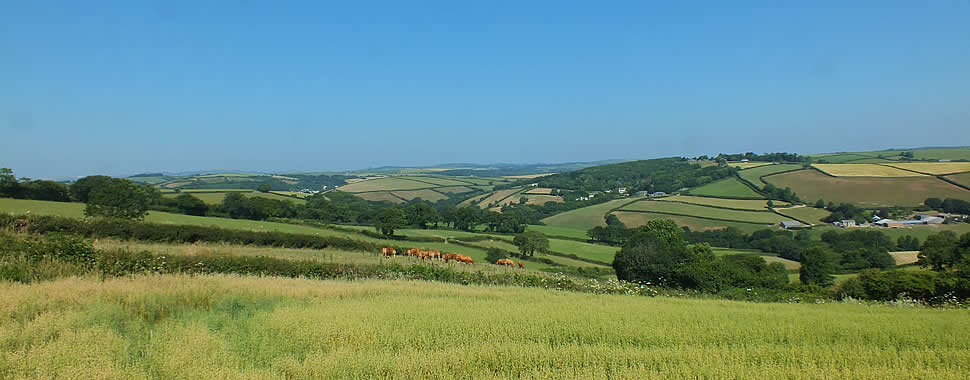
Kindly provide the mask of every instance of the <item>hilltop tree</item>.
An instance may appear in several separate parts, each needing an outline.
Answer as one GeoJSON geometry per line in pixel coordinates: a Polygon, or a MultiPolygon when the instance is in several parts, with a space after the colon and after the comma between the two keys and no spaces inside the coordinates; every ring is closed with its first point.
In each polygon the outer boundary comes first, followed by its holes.
{"type": "Polygon", "coordinates": [[[126,179],[112,178],[87,193],[88,201],[84,211],[86,216],[98,216],[128,219],[141,219],[146,215],[150,201],[149,191],[144,187],[136,184],[126,179]]]}
{"type": "Polygon", "coordinates": [[[549,249],[550,245],[548,238],[542,233],[535,231],[527,231],[515,236],[513,240],[513,244],[519,247],[520,253],[523,255],[533,256],[535,252],[545,253],[549,249]]]}
{"type": "Polygon", "coordinates": [[[76,200],[83,203],[87,203],[89,198],[91,191],[104,185],[111,181],[112,177],[101,175],[94,175],[92,176],[88,176],[80,179],[71,184],[69,189],[71,197],[76,200]]]}
{"type": "Polygon", "coordinates": [[[18,183],[16,178],[11,168],[0,168],[0,197],[14,197],[17,192],[18,183]]]}

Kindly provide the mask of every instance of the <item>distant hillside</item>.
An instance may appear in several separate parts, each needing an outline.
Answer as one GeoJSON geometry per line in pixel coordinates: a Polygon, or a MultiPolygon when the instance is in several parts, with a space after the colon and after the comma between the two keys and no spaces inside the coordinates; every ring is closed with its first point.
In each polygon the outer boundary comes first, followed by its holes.
{"type": "Polygon", "coordinates": [[[730,166],[707,165],[706,162],[697,162],[677,157],[635,161],[591,167],[579,170],[542,177],[536,180],[540,187],[566,189],[584,191],[602,191],[624,187],[628,192],[643,191],[656,192],[654,191],[673,192],[685,187],[695,187],[734,175],[737,169],[730,166]]]}
{"type": "Polygon", "coordinates": [[[610,164],[627,161],[625,160],[603,160],[590,162],[548,163],[524,164],[499,163],[493,164],[453,163],[436,165],[427,167],[405,167],[389,166],[359,170],[351,173],[357,173],[395,175],[396,174],[409,174],[432,173],[437,175],[458,176],[492,177],[515,176],[572,171],[595,166],[610,164]]]}

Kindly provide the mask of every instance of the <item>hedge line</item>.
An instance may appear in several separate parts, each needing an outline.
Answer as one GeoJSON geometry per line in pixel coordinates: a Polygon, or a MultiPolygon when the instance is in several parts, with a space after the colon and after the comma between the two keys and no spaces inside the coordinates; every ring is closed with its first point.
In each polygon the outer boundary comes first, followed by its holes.
{"type": "Polygon", "coordinates": [[[60,232],[95,238],[115,238],[123,240],[134,240],[177,243],[216,242],[235,244],[293,248],[309,248],[316,249],[333,248],[356,251],[378,252],[382,248],[380,244],[340,237],[307,235],[270,231],[250,231],[227,229],[218,227],[162,224],[113,219],[95,219],[85,220],[53,216],[12,215],[0,212],[0,228],[13,228],[21,232],[40,234],[60,232]]]}

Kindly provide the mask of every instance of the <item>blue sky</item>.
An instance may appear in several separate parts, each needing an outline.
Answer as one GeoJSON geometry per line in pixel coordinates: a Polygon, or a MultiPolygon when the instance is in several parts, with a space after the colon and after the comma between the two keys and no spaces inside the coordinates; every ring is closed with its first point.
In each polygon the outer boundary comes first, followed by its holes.
{"type": "Polygon", "coordinates": [[[60,2],[0,1],[0,166],[13,168],[20,177],[49,178],[104,174],[215,169],[266,171],[341,170],[390,165],[414,166],[450,162],[557,162],[742,152],[792,151],[803,153],[900,147],[970,145],[970,1],[905,1],[715,2],[684,5],[649,1],[571,2],[408,2],[130,1],[60,2]]]}

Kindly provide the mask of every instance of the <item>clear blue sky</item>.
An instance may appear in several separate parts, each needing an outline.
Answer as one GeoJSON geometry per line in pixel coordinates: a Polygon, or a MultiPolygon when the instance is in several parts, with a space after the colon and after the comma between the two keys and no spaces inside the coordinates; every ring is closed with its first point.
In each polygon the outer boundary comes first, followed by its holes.
{"type": "Polygon", "coordinates": [[[0,1],[0,166],[13,168],[18,175],[39,178],[207,169],[236,169],[260,171],[340,170],[389,165],[426,165],[449,162],[556,162],[741,152],[794,151],[799,153],[942,145],[970,145],[970,1],[876,1],[728,2],[673,6],[671,1],[545,2],[382,2],[160,1],[0,1]]]}

